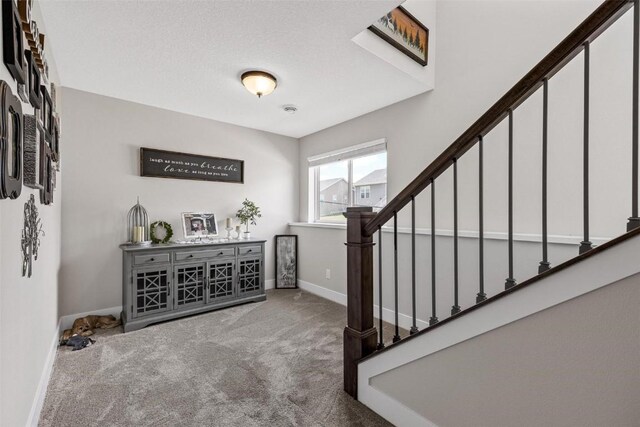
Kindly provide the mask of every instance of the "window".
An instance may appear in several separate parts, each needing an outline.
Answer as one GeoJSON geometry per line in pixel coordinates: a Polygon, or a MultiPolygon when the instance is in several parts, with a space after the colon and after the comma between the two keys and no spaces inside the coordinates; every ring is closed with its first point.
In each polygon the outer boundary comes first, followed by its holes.
{"type": "Polygon", "coordinates": [[[360,186],[359,189],[360,189],[359,194],[360,192],[360,198],[362,199],[366,199],[370,198],[370,194],[371,188],[370,186],[360,186]]]}
{"type": "Polygon", "coordinates": [[[310,221],[319,222],[345,222],[343,214],[349,206],[370,206],[377,212],[387,203],[387,166],[386,143],[385,139],[369,143],[363,144],[343,150],[309,158],[310,189],[309,194],[310,221]]]}

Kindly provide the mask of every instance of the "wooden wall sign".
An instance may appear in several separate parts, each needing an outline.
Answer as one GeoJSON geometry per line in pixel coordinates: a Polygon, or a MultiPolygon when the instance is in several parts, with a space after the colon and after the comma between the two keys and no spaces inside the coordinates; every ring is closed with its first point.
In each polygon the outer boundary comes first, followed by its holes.
{"type": "Polygon", "coordinates": [[[176,152],[146,148],[140,148],[140,176],[185,179],[237,183],[244,183],[244,161],[176,152]]]}
{"type": "Polygon", "coordinates": [[[2,0],[2,20],[3,52],[3,59],[6,66],[13,78],[20,84],[24,84],[25,80],[25,64],[23,50],[22,23],[15,4],[13,0],[7,1],[2,0]]]}
{"type": "Polygon", "coordinates": [[[9,86],[5,81],[0,81],[0,199],[10,198],[15,199],[19,197],[21,193],[23,177],[23,137],[22,133],[23,125],[22,106],[20,100],[14,95],[13,95],[9,86]]]}

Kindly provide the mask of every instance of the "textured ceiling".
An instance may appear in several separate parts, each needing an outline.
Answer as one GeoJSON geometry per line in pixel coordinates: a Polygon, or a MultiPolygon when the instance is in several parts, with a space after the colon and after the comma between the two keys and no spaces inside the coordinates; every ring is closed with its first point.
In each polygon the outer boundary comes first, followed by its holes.
{"type": "Polygon", "coordinates": [[[257,0],[209,1],[116,1],[94,0],[73,1],[41,0],[40,5],[59,72],[62,85],[109,96],[295,137],[300,137],[426,91],[425,85],[363,49],[350,40],[379,17],[399,4],[400,0],[331,0],[261,1],[257,0]],[[279,84],[274,93],[260,100],[244,90],[239,80],[240,73],[253,68],[268,70],[278,78],[279,84]],[[283,112],[281,106],[294,103],[299,109],[295,116],[283,112]]]}

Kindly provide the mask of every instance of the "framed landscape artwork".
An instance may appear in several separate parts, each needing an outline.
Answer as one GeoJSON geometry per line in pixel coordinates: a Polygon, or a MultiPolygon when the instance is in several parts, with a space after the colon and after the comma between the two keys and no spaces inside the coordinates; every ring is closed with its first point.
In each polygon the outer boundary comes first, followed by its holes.
{"type": "Polygon", "coordinates": [[[276,243],[276,281],[275,285],[276,289],[297,288],[297,235],[275,235],[276,243]]]}
{"type": "Polygon", "coordinates": [[[409,57],[423,66],[426,66],[428,61],[428,46],[429,30],[404,8],[399,6],[368,27],[370,30],[409,57]]]}

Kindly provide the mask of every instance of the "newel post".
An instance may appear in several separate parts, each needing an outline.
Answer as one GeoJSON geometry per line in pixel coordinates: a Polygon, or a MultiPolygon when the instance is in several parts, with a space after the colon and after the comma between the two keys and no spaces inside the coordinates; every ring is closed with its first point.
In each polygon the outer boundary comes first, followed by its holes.
{"type": "Polygon", "coordinates": [[[364,226],[376,215],[370,207],[353,207],[346,210],[347,225],[347,325],[344,330],[344,390],[353,397],[357,399],[357,361],[373,352],[376,348],[377,331],[374,326],[373,307],[373,236],[364,234],[364,226]]]}

